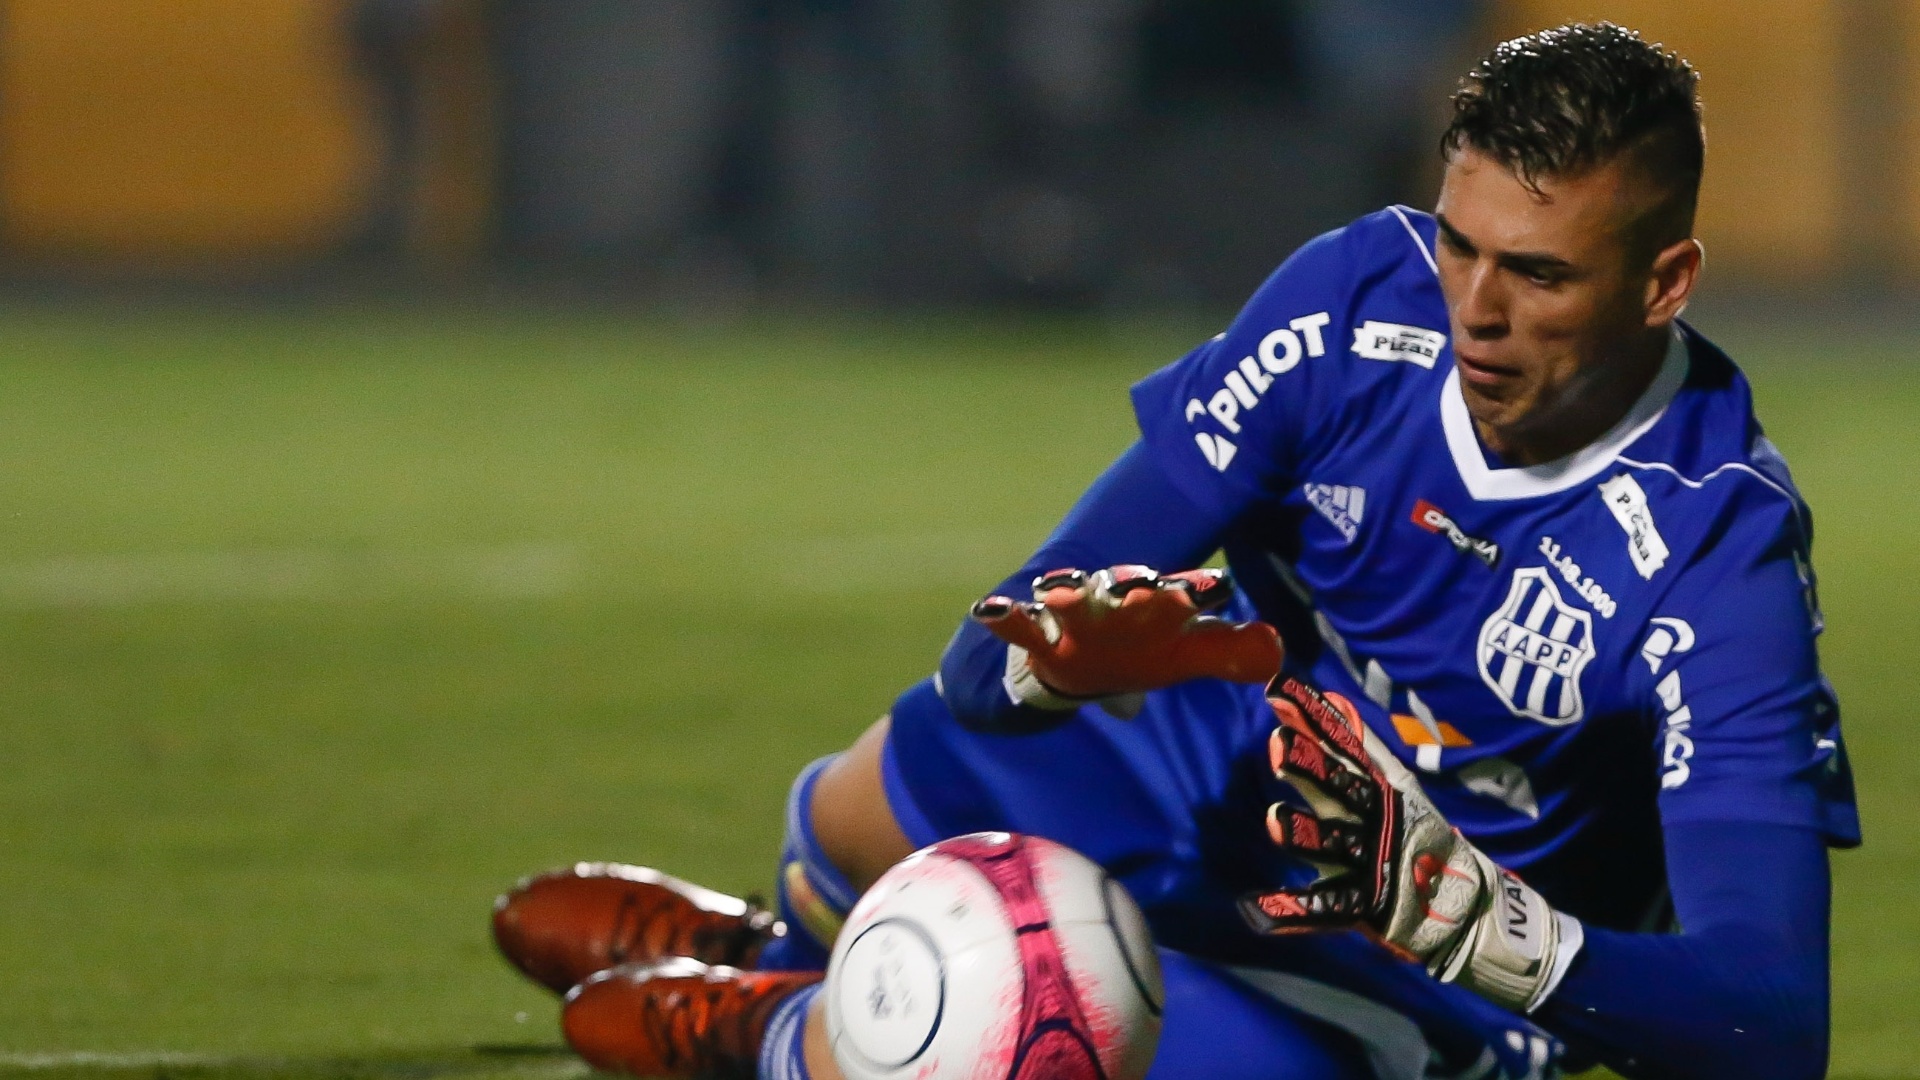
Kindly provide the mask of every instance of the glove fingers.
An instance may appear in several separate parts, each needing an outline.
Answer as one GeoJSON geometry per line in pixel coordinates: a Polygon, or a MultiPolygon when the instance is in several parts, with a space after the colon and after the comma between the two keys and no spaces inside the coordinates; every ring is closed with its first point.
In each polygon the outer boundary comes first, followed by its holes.
{"type": "Polygon", "coordinates": [[[1143,587],[1136,582],[1117,582],[1107,591],[1120,609],[1132,619],[1140,622],[1155,621],[1177,626],[1192,618],[1198,612],[1193,600],[1185,588],[1143,587]]]}
{"type": "Polygon", "coordinates": [[[1299,792],[1319,818],[1371,820],[1377,818],[1381,805],[1381,788],[1370,777],[1354,771],[1332,754],[1324,743],[1289,726],[1274,729],[1269,742],[1270,764],[1275,776],[1299,792]]]}
{"type": "Polygon", "coordinates": [[[1202,612],[1213,612],[1226,605],[1233,597],[1233,585],[1231,577],[1226,570],[1209,568],[1181,572],[1162,576],[1163,587],[1181,590],[1187,594],[1196,609],[1202,612]]]}
{"type": "Polygon", "coordinates": [[[1045,610],[1059,628],[1063,638],[1077,639],[1089,633],[1098,633],[1094,626],[1112,613],[1104,608],[1111,606],[1097,598],[1101,588],[1096,577],[1077,571],[1056,571],[1036,579],[1034,585],[1036,606],[1045,610]]]}
{"type": "Polygon", "coordinates": [[[1268,836],[1277,847],[1327,870],[1356,868],[1361,865],[1365,857],[1365,843],[1360,828],[1352,823],[1331,819],[1322,819],[1285,804],[1275,803],[1270,806],[1267,818],[1268,836]]]}
{"type": "Polygon", "coordinates": [[[1249,683],[1269,681],[1285,656],[1276,631],[1263,623],[1235,624],[1201,614],[1202,608],[1216,609],[1231,599],[1232,583],[1222,570],[1196,570],[1163,577],[1144,565],[1118,565],[1090,573],[1075,569],[1054,569],[1033,579],[1031,604],[993,595],[975,605],[973,616],[1000,639],[1027,650],[1033,674],[1054,692],[1075,697],[1094,697],[1159,688],[1202,676],[1249,683]]]}
{"type": "Polygon", "coordinates": [[[1204,615],[1194,621],[1181,641],[1182,658],[1196,677],[1209,677],[1244,683],[1270,682],[1284,660],[1284,650],[1276,630],[1264,622],[1232,623],[1204,615]]]}
{"type": "Polygon", "coordinates": [[[1281,889],[1245,896],[1239,901],[1242,917],[1255,932],[1263,934],[1286,934],[1350,928],[1366,915],[1366,899],[1360,886],[1343,877],[1320,881],[1301,889],[1281,889]]]}
{"type": "Polygon", "coordinates": [[[1194,603],[1184,588],[1163,588],[1156,584],[1143,584],[1137,579],[1116,582],[1105,588],[1105,595],[1115,617],[1124,621],[1124,625],[1135,630],[1157,627],[1169,632],[1176,632],[1197,614],[1194,603]]]}
{"type": "Polygon", "coordinates": [[[1185,589],[1162,589],[1160,576],[1145,566],[1118,566],[1086,576],[1084,586],[1073,590],[1068,582],[1046,594],[1043,601],[1071,635],[1083,630],[1098,633],[1111,639],[1177,639],[1197,612],[1185,589]]]}
{"type": "Polygon", "coordinates": [[[1053,592],[1060,589],[1081,590],[1087,586],[1089,577],[1083,570],[1064,568],[1049,571],[1035,578],[1032,583],[1033,597],[1035,601],[1043,601],[1053,592]]]}
{"type": "Polygon", "coordinates": [[[1137,565],[1120,565],[1096,571],[1090,574],[1077,570],[1056,570],[1034,580],[1035,598],[1064,614],[1067,605],[1077,605],[1090,616],[1097,608],[1100,616],[1106,616],[1129,600],[1153,595],[1158,589],[1159,576],[1150,567],[1137,565]]]}
{"type": "Polygon", "coordinates": [[[1339,694],[1323,693],[1291,676],[1281,675],[1268,687],[1267,693],[1276,713],[1286,725],[1318,739],[1345,759],[1350,767],[1360,770],[1370,770],[1371,760],[1365,749],[1362,721],[1353,705],[1339,694]]]}
{"type": "Polygon", "coordinates": [[[1123,602],[1128,597],[1136,593],[1153,593],[1161,588],[1161,579],[1157,572],[1145,565],[1128,564],[1111,567],[1094,575],[1096,582],[1114,600],[1123,602]]]}
{"type": "Polygon", "coordinates": [[[1052,644],[1043,628],[1035,619],[1029,605],[1021,604],[1001,596],[989,596],[975,603],[970,616],[1003,641],[1027,650],[1030,655],[1048,655],[1052,650],[1052,644]]]}

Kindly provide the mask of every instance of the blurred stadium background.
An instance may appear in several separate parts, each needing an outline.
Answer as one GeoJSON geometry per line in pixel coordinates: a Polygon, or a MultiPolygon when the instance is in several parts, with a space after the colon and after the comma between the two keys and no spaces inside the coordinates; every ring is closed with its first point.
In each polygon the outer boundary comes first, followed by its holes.
{"type": "Polygon", "coordinates": [[[1920,1078],[1920,768],[1906,742],[1920,589],[1920,425],[1920,2],[1877,0],[6,0],[0,7],[0,941],[0,1072],[47,1076],[554,1076],[580,1071],[559,1045],[552,1006],[491,956],[487,902],[519,874],[584,856],[649,862],[736,891],[766,890],[786,783],[800,764],[845,742],[930,665],[966,602],[1020,559],[1132,432],[1123,387],[1208,334],[1295,243],[1388,201],[1430,204],[1446,87],[1468,59],[1506,32],[1608,16],[1675,46],[1703,69],[1711,145],[1702,224],[1710,275],[1694,319],[1742,359],[1819,519],[1827,665],[1845,705],[1869,842],[1836,858],[1836,1076],[1920,1078]]]}

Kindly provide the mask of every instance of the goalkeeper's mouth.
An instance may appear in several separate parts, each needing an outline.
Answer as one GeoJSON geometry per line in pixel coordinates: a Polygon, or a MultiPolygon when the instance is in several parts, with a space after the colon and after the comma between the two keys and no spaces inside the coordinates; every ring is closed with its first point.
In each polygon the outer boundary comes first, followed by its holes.
{"type": "Polygon", "coordinates": [[[1507,386],[1522,378],[1522,372],[1517,367],[1492,363],[1485,360],[1473,358],[1456,350],[1455,354],[1456,364],[1463,380],[1478,389],[1489,389],[1507,386]]]}

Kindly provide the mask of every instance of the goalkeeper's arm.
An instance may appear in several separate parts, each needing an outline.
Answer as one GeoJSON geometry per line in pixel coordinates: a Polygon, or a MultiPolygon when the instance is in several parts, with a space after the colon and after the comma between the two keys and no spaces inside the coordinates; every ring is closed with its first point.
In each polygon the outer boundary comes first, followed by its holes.
{"type": "Polygon", "coordinates": [[[1671,892],[1681,933],[1602,931],[1556,912],[1542,895],[1496,865],[1444,820],[1415,779],[1366,727],[1347,700],[1284,676],[1268,691],[1280,724],[1269,747],[1275,775],[1296,790],[1307,807],[1276,802],[1267,823],[1275,844],[1323,869],[1316,881],[1247,897],[1242,909],[1253,928],[1270,934],[1357,928],[1448,980],[1511,1010],[1526,1012],[1575,1048],[1630,1077],[1806,1080],[1824,1074],[1828,1034],[1827,940],[1829,879],[1823,834],[1811,827],[1711,819],[1666,823],[1663,832],[1671,892]]]}
{"type": "Polygon", "coordinates": [[[1824,1075],[1828,1049],[1828,954],[1829,876],[1825,840],[1811,828],[1735,822],[1694,822],[1667,826],[1664,831],[1671,890],[1682,929],[1678,934],[1622,933],[1587,926],[1584,946],[1558,988],[1533,1015],[1535,1020],[1630,1077],[1699,1077],[1810,1078],[1824,1075]]]}
{"type": "MultiPolygon", "coordinates": [[[[1167,571],[1197,566],[1218,548],[1228,523],[1207,514],[1179,491],[1140,441],[1135,443],[1091,485],[1039,550],[995,591],[1012,598],[1029,597],[1035,577],[1063,566],[1093,569],[1124,564],[1142,564],[1167,571]]],[[[1026,730],[1058,723],[1061,715],[1017,701],[1006,689],[1008,645],[976,620],[964,620],[942,656],[939,687],[946,704],[961,723],[984,730],[1026,730]]]]}

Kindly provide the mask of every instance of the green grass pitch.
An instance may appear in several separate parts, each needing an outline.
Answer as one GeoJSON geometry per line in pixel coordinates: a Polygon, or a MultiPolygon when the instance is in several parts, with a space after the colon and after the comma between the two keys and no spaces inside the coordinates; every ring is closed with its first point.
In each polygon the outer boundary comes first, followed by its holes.
{"type": "MultiPolygon", "coordinates": [[[[0,985],[0,1073],[50,1077],[567,1077],[582,1071],[559,1047],[553,1000],[520,982],[491,952],[488,901],[521,874],[585,856],[643,861],[734,891],[767,890],[786,783],[801,763],[843,745],[931,664],[967,601],[1025,556],[1081,487],[1132,436],[1124,386],[1180,351],[1196,329],[1070,321],[784,320],[718,328],[659,319],[462,312],[135,313],[27,308],[0,313],[0,985]]],[[[1868,832],[1866,848],[1835,857],[1835,1074],[1920,1078],[1920,761],[1909,744],[1920,571],[1920,379],[1892,337],[1829,338],[1709,323],[1756,374],[1763,414],[1817,510],[1829,673],[1841,691],[1868,832]]]]}

